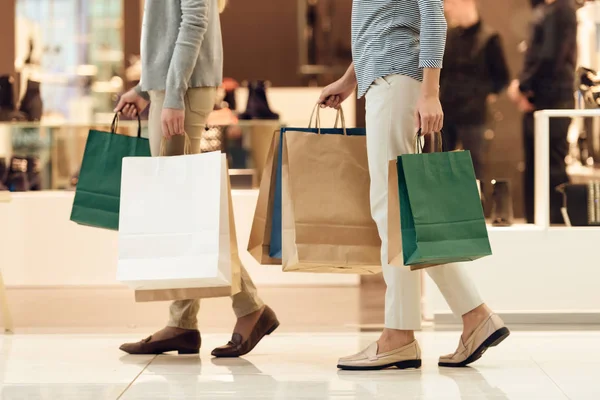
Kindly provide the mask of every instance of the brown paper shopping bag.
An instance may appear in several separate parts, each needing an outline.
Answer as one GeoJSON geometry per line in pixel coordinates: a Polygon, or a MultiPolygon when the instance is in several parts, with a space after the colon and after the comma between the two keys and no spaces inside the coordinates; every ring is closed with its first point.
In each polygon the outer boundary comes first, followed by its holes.
{"type": "Polygon", "coordinates": [[[283,271],[369,274],[381,271],[380,240],[376,226],[371,216],[369,193],[370,182],[364,133],[356,136],[336,133],[325,134],[287,130],[284,136],[282,182],[282,211],[283,271]]]}
{"type": "Polygon", "coordinates": [[[257,204],[252,225],[248,246],[248,251],[261,265],[281,265],[281,259],[270,257],[269,255],[271,236],[273,209],[274,201],[277,159],[279,154],[280,140],[280,136],[279,131],[274,131],[265,166],[262,175],[257,204]]]}
{"type": "MultiPolygon", "coordinates": [[[[221,190],[220,199],[222,208],[227,210],[227,213],[221,215],[228,215],[228,224],[229,250],[231,262],[231,286],[192,288],[167,289],[139,290],[135,290],[135,302],[166,301],[220,297],[224,297],[234,295],[241,291],[241,272],[242,264],[239,255],[237,240],[229,175],[227,165],[226,156],[222,154],[221,190]]],[[[221,229],[224,229],[223,225],[225,222],[221,219],[221,229]]]]}

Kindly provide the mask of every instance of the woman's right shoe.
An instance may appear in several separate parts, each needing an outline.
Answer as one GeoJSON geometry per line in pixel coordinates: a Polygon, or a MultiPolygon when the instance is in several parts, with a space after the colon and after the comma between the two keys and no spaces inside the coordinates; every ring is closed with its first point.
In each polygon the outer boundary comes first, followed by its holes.
{"type": "Polygon", "coordinates": [[[499,344],[510,335],[510,331],[504,324],[501,318],[497,315],[492,313],[481,323],[464,342],[461,336],[458,348],[455,353],[445,356],[440,357],[438,365],[442,367],[465,367],[471,363],[481,358],[488,348],[497,346],[499,344]]]}
{"type": "Polygon", "coordinates": [[[201,344],[200,332],[197,330],[189,330],[166,339],[153,341],[151,336],[139,342],[123,344],[119,349],[127,353],[136,355],[155,354],[159,354],[176,351],[180,354],[198,354],[201,344]]]}

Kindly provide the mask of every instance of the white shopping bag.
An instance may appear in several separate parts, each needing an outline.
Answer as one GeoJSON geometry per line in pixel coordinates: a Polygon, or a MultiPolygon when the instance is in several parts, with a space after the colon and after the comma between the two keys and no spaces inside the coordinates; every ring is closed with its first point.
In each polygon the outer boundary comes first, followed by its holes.
{"type": "Polygon", "coordinates": [[[136,301],[156,301],[229,296],[240,291],[240,262],[237,247],[226,156],[218,152],[201,154],[165,157],[128,157],[123,159],[119,230],[119,255],[117,279],[136,290],[136,301]]]}

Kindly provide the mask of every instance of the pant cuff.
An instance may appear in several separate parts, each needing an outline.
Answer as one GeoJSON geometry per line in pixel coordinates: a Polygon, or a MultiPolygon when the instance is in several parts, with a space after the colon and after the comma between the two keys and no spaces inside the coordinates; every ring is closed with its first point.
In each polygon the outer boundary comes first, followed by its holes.
{"type": "Polygon", "coordinates": [[[243,307],[234,307],[234,312],[237,318],[243,317],[258,311],[264,307],[264,304],[262,300],[257,298],[257,299],[248,300],[243,307]]]}
{"type": "Polygon", "coordinates": [[[168,327],[172,327],[190,330],[198,330],[198,324],[197,320],[195,321],[175,321],[177,320],[170,319],[167,325],[168,327]]]}

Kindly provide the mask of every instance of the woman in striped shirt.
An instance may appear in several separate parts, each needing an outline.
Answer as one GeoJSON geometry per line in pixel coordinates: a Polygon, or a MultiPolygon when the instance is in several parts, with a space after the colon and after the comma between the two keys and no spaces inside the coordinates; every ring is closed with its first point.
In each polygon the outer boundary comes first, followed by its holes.
{"type": "MultiPolygon", "coordinates": [[[[389,265],[387,252],[388,162],[403,154],[415,153],[414,137],[418,128],[425,134],[441,131],[444,117],[439,98],[439,81],[444,52],[447,25],[444,17],[443,0],[353,0],[352,33],[353,61],[343,77],[324,89],[319,100],[322,107],[336,108],[358,88],[358,97],[366,96],[367,145],[371,180],[371,209],[382,240],[382,261],[384,276],[387,286],[385,312],[385,328],[379,340],[358,354],[340,359],[338,368],[356,370],[373,370],[391,367],[404,368],[417,368],[421,366],[421,352],[413,332],[421,327],[420,300],[420,274],[389,265]]],[[[499,344],[509,333],[501,319],[484,304],[474,285],[460,265],[453,264],[427,269],[456,315],[462,317],[464,327],[458,349],[454,354],[440,357],[439,366],[464,366],[476,360],[490,347],[499,344]]]]}

